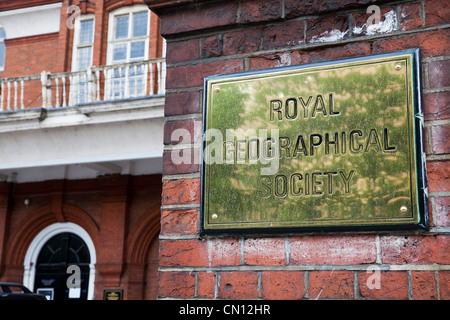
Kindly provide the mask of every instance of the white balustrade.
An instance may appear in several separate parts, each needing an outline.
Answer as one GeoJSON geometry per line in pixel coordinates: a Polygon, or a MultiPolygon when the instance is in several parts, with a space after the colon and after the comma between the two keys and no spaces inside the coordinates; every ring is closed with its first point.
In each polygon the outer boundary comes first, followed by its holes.
{"type": "Polygon", "coordinates": [[[92,66],[85,71],[57,73],[51,73],[44,71],[39,75],[0,79],[0,112],[21,110],[32,107],[53,108],[70,107],[93,102],[103,102],[124,99],[130,99],[161,94],[165,94],[165,86],[166,64],[164,58],[98,67],[92,66]],[[41,90],[37,87],[40,83],[41,90]]]}

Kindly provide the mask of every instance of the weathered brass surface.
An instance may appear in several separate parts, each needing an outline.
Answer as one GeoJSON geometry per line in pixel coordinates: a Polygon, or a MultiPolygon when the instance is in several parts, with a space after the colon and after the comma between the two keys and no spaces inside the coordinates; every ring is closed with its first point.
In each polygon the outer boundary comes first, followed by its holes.
{"type": "Polygon", "coordinates": [[[202,201],[204,230],[303,227],[327,227],[415,224],[419,222],[416,175],[414,118],[414,71],[411,54],[316,65],[304,68],[271,69],[270,73],[242,74],[231,76],[210,77],[205,83],[206,97],[204,157],[202,201]]]}
{"type": "Polygon", "coordinates": [[[123,290],[119,289],[104,289],[104,295],[103,300],[123,300],[123,290]]]}

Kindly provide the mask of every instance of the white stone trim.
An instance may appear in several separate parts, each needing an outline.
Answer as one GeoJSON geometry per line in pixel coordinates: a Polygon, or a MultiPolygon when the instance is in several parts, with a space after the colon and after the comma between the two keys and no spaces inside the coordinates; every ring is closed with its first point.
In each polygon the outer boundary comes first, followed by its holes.
{"type": "Polygon", "coordinates": [[[61,12],[62,3],[54,3],[56,4],[51,4],[19,9],[0,12],[0,23],[4,28],[6,32],[6,39],[10,39],[50,33],[59,32],[60,28],[61,12]]]}

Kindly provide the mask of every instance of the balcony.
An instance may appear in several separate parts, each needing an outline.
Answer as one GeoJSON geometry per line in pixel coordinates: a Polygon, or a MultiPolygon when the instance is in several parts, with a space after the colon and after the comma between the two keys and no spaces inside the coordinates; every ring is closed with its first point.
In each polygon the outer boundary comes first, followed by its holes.
{"type": "Polygon", "coordinates": [[[160,173],[162,161],[165,89],[165,58],[151,60],[97,67],[91,67],[85,71],[77,72],[51,73],[44,71],[40,74],[22,77],[6,78],[0,80],[0,153],[0,181],[13,179],[18,182],[37,181],[53,179],[76,179],[91,178],[104,174],[147,174],[160,173]]]}
{"type": "Polygon", "coordinates": [[[38,75],[0,79],[0,111],[5,112],[22,110],[32,108],[41,107],[46,109],[72,107],[83,104],[107,102],[125,99],[137,99],[157,95],[165,94],[165,58],[151,60],[97,67],[90,67],[87,71],[56,73],[53,74],[45,71],[38,75]]]}

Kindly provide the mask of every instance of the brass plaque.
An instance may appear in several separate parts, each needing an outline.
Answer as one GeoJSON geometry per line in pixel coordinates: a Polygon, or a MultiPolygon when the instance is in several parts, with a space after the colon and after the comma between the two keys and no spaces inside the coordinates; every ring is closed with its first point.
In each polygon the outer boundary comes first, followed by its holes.
{"type": "Polygon", "coordinates": [[[346,229],[381,227],[425,227],[426,199],[423,158],[422,127],[420,102],[418,49],[401,52],[315,64],[209,77],[205,79],[203,162],[202,167],[202,233],[246,232],[257,233],[333,228],[346,229]]]}
{"type": "Polygon", "coordinates": [[[104,293],[103,300],[123,300],[123,290],[119,289],[104,289],[104,293]]]}

